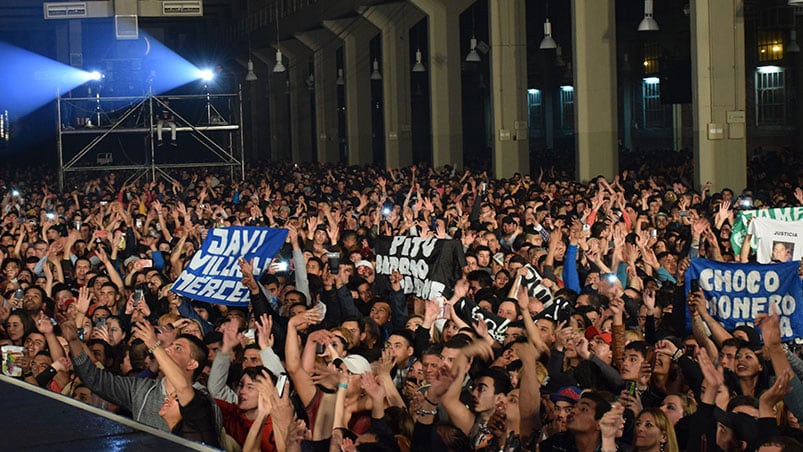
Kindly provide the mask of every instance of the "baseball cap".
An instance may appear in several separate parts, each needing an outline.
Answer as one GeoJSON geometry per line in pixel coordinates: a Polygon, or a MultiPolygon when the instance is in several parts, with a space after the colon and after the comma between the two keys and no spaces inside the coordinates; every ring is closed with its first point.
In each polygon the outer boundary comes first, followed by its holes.
{"type": "Polygon", "coordinates": [[[591,340],[595,338],[596,336],[600,336],[606,344],[610,345],[612,341],[612,336],[610,332],[603,332],[599,330],[596,326],[591,326],[586,329],[585,334],[586,339],[591,340]]]}
{"type": "Polygon", "coordinates": [[[581,391],[579,387],[575,386],[567,386],[559,388],[558,392],[550,394],[550,401],[555,402],[562,401],[574,404],[578,401],[581,395],[581,391]]]}
{"type": "Polygon", "coordinates": [[[361,374],[372,371],[370,364],[363,356],[353,354],[349,355],[342,359],[346,366],[349,371],[353,374],[361,375],[361,374]]]}
{"type": "Polygon", "coordinates": [[[370,261],[364,260],[359,260],[355,265],[356,268],[365,267],[369,268],[372,270],[374,270],[374,268],[370,261]]]}

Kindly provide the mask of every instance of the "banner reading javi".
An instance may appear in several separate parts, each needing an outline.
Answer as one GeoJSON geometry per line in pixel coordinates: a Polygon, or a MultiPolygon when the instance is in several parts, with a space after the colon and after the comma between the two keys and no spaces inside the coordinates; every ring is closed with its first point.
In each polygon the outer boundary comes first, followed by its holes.
{"type": "MultiPolygon", "coordinates": [[[[803,301],[803,284],[798,274],[799,262],[793,262],[773,264],[744,264],[722,263],[705,259],[693,259],[685,277],[687,294],[690,289],[691,280],[697,279],[707,301],[709,313],[729,331],[742,324],[752,325],[757,314],[768,313],[770,304],[775,304],[780,314],[781,337],[784,342],[803,336],[803,307],[799,312],[797,308],[803,301]]],[[[690,320],[687,312],[687,326],[690,330],[690,320]]]]}
{"type": "Polygon", "coordinates": [[[253,258],[254,276],[258,279],[281,248],[287,235],[287,230],[259,227],[232,226],[232,227],[210,229],[207,237],[200,248],[193,256],[189,264],[172,286],[171,290],[180,295],[193,299],[216,304],[235,305],[247,305],[250,299],[248,289],[241,284],[242,275],[237,260],[242,257],[249,261],[253,258]]]}

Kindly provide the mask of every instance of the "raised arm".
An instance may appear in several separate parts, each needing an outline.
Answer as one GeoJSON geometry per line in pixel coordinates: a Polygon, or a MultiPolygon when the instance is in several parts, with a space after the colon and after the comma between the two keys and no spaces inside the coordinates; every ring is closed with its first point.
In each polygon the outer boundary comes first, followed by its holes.
{"type": "Polygon", "coordinates": [[[520,418],[519,432],[522,438],[522,444],[533,444],[538,441],[537,435],[541,428],[540,415],[541,396],[540,393],[541,383],[537,376],[537,369],[536,364],[540,355],[537,349],[531,343],[518,343],[513,346],[514,350],[521,360],[522,364],[522,368],[519,375],[520,388],[519,397],[519,406],[520,418]]]}
{"type": "MultiPolygon", "coordinates": [[[[195,395],[191,377],[169,356],[157,338],[154,326],[147,322],[139,322],[133,325],[132,332],[134,337],[141,339],[148,348],[149,352],[153,354],[159,364],[159,368],[164,374],[168,381],[174,387],[180,406],[187,406],[193,399],[195,395]]],[[[174,342],[173,347],[181,347],[180,343],[174,342]]],[[[196,361],[194,361],[196,367],[200,364],[196,361]]]]}
{"type": "Polygon", "coordinates": [[[207,387],[212,397],[218,399],[233,403],[237,401],[237,395],[227,384],[233,350],[239,343],[239,335],[236,322],[229,321],[222,325],[222,330],[223,338],[221,347],[211,365],[210,373],[207,382],[207,387]]]}
{"type": "Polygon", "coordinates": [[[287,333],[285,345],[285,362],[287,370],[302,402],[306,406],[310,404],[314,398],[316,389],[313,381],[310,375],[301,365],[301,341],[298,332],[298,327],[305,324],[319,322],[323,317],[319,312],[310,310],[301,315],[293,316],[288,323],[287,333]]]}

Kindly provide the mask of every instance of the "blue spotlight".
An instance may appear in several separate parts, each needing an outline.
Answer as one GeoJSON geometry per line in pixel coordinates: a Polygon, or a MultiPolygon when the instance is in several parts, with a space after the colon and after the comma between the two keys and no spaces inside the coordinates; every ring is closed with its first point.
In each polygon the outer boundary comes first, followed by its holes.
{"type": "Polygon", "coordinates": [[[204,81],[210,81],[214,78],[214,74],[212,70],[210,69],[201,69],[198,74],[200,79],[204,81]]]}
{"type": "Polygon", "coordinates": [[[97,81],[101,79],[102,78],[102,74],[100,72],[96,71],[93,71],[88,73],[88,77],[90,80],[97,81]]]}
{"type": "Polygon", "coordinates": [[[144,73],[143,77],[150,86],[154,95],[167,92],[189,83],[196,81],[201,78],[200,69],[170,49],[153,37],[140,31],[140,42],[135,48],[140,52],[144,51],[144,56],[140,53],[137,57],[142,59],[142,66],[144,73]]]}
{"type": "Polygon", "coordinates": [[[37,54],[0,42],[0,61],[13,61],[14,64],[4,68],[3,81],[4,88],[0,90],[0,105],[16,117],[21,117],[54,100],[59,92],[64,93],[86,82],[85,72],[37,54]]]}

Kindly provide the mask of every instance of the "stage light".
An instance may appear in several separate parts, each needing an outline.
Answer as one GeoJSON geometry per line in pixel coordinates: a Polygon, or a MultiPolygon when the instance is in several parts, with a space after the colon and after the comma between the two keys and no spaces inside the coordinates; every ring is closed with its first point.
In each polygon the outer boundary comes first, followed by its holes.
{"type": "Polygon", "coordinates": [[[96,81],[101,80],[102,76],[102,75],[100,72],[96,71],[91,71],[93,72],[89,72],[88,75],[89,80],[93,80],[96,81]]]}
{"type": "Polygon", "coordinates": [[[199,71],[199,78],[200,78],[204,81],[210,81],[214,78],[214,74],[212,70],[210,69],[203,69],[199,71]]]}

